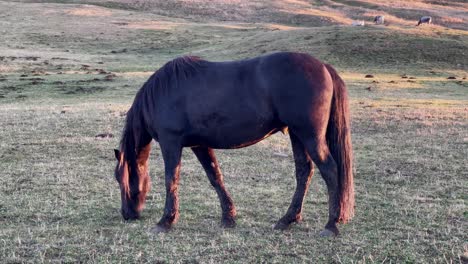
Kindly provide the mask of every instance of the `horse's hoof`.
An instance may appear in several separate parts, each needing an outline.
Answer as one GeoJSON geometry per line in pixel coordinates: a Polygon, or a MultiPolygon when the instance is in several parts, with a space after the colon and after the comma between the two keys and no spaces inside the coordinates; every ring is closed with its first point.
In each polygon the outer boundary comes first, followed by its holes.
{"type": "Polygon", "coordinates": [[[320,234],[321,237],[334,237],[338,234],[335,234],[333,231],[326,229],[325,229],[321,231],[320,234]]]}
{"type": "Polygon", "coordinates": [[[151,229],[151,232],[157,234],[162,233],[166,233],[170,231],[170,227],[165,226],[161,225],[157,225],[151,229]]]}
{"type": "Polygon", "coordinates": [[[277,222],[274,226],[273,229],[276,230],[286,230],[288,229],[290,225],[288,224],[286,224],[280,221],[281,222],[277,222]]]}
{"type": "Polygon", "coordinates": [[[223,219],[221,222],[221,227],[224,228],[234,228],[236,225],[236,223],[234,219],[232,218],[226,218],[228,219],[223,219]]]}

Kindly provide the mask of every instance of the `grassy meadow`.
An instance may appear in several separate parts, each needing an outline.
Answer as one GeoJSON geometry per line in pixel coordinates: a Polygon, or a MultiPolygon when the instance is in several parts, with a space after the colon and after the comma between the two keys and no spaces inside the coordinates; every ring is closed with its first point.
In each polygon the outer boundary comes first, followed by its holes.
{"type": "Polygon", "coordinates": [[[468,4],[464,1],[403,1],[337,0],[309,1],[297,0],[211,1],[203,0],[5,1],[0,2],[0,263],[80,262],[92,263],[468,263],[468,4]],[[322,238],[318,234],[325,224],[328,210],[326,188],[317,168],[304,206],[304,221],[283,232],[273,230],[272,226],[286,211],[295,188],[294,164],[288,136],[279,133],[253,146],[244,149],[216,151],[225,179],[238,210],[237,228],[223,230],[219,225],[221,213],[218,199],[202,168],[190,150],[184,150],[181,175],[179,222],[170,233],[154,234],[149,232],[162,215],[164,203],[163,161],[157,143],[153,144],[150,169],[153,185],[140,221],[125,222],[120,215],[120,192],[113,176],[115,163],[112,149],[117,148],[126,113],[137,91],[152,72],[169,60],[181,55],[197,55],[210,60],[234,60],[283,50],[306,52],[336,67],[347,84],[351,100],[352,130],[355,160],[356,216],[349,224],[339,226],[342,234],[335,238],[322,238]],[[434,24],[415,27],[418,17],[433,15],[434,24]],[[387,25],[372,25],[373,15],[386,15],[387,25]],[[370,21],[363,27],[350,27],[352,20],[370,21]]]}

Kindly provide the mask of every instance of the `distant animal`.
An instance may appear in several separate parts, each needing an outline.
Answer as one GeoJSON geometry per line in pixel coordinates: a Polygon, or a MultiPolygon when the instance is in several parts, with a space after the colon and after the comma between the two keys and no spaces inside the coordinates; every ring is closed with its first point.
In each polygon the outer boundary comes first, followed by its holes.
{"type": "Polygon", "coordinates": [[[236,210],[232,199],[225,187],[222,174],[213,149],[231,149],[245,147],[256,143],[279,131],[289,130],[296,170],[296,189],[287,213],[276,223],[275,228],[282,230],[301,220],[303,203],[313,174],[313,161],[318,168],[328,188],[329,210],[328,221],[320,235],[329,236],[339,234],[336,223],[349,221],[354,214],[353,162],[347,92],[345,84],[333,67],[323,63],[307,54],[287,52],[282,52],[238,61],[212,62],[195,57],[181,57],[170,61],[152,75],[138,92],[127,114],[119,149],[114,150],[117,161],[115,176],[121,190],[121,213],[124,219],[138,219],[151,184],[148,169],[148,161],[152,138],[159,143],[164,162],[166,199],[163,216],[154,228],[155,232],[168,232],[179,217],[179,203],[178,192],[182,150],[185,146],[191,149],[203,167],[220,200],[222,212],[222,227],[235,227],[236,210]]]}
{"type": "Polygon", "coordinates": [[[432,17],[428,16],[424,16],[420,18],[417,25],[418,27],[421,24],[431,24],[432,22],[432,17]]]}
{"type": "Polygon", "coordinates": [[[352,26],[365,26],[365,21],[359,20],[361,21],[354,21],[352,22],[352,26]]]}
{"type": "Polygon", "coordinates": [[[384,16],[380,15],[379,16],[375,16],[374,21],[375,24],[384,24],[384,16]]]}

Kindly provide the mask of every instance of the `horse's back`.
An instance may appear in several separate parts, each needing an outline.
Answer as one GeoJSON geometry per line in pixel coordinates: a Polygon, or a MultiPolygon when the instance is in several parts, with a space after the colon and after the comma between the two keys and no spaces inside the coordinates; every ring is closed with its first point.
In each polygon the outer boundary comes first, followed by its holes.
{"type": "Polygon", "coordinates": [[[280,130],[286,126],[298,126],[309,121],[312,112],[317,110],[329,112],[326,108],[330,106],[332,91],[329,86],[332,79],[321,62],[306,54],[282,52],[246,60],[227,62],[215,62],[201,61],[191,75],[178,79],[171,96],[161,103],[166,105],[160,114],[173,117],[166,118],[174,130],[178,130],[184,134],[186,145],[204,145],[215,148],[228,148],[239,147],[252,144],[275,132],[280,130]]]}
{"type": "MultiPolygon", "coordinates": [[[[206,93],[212,92],[216,92],[228,95],[233,99],[240,99],[232,101],[232,103],[239,103],[239,101],[247,101],[251,100],[256,102],[266,100],[273,104],[276,104],[272,100],[279,101],[292,97],[296,100],[305,97],[305,99],[313,94],[328,92],[324,86],[330,85],[331,79],[329,74],[323,63],[308,54],[288,52],[280,52],[245,60],[228,62],[206,62],[205,72],[202,70],[201,74],[197,76],[200,82],[207,84],[203,88],[207,89],[206,93]]],[[[193,87],[194,83],[190,82],[186,85],[195,92],[199,92],[199,88],[193,87]]]]}

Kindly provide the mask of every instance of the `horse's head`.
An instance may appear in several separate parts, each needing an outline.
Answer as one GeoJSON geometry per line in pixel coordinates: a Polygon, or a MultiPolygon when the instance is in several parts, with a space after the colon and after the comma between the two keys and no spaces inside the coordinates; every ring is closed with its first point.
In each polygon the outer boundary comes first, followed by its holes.
{"type": "Polygon", "coordinates": [[[135,159],[132,161],[125,157],[124,153],[116,149],[114,149],[117,164],[115,170],[115,177],[120,186],[121,196],[121,211],[122,215],[125,220],[132,219],[138,219],[145,203],[146,195],[150,188],[150,179],[148,171],[147,160],[143,160],[140,162],[135,159]]]}

